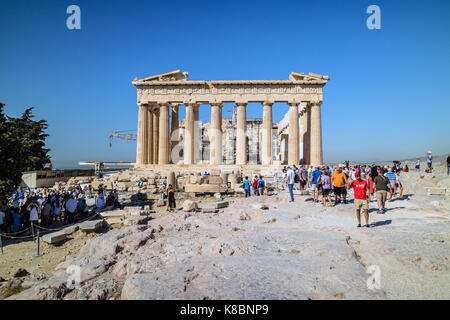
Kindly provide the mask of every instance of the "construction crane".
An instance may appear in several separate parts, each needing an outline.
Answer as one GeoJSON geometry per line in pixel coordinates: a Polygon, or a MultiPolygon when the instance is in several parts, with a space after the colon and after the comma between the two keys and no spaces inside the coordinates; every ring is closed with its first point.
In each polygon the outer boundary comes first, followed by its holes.
{"type": "Polygon", "coordinates": [[[112,142],[113,138],[117,138],[125,140],[135,141],[137,138],[137,134],[131,133],[128,132],[134,132],[137,130],[126,130],[124,131],[116,131],[110,134],[109,139],[110,139],[109,146],[112,147],[112,142]]]}

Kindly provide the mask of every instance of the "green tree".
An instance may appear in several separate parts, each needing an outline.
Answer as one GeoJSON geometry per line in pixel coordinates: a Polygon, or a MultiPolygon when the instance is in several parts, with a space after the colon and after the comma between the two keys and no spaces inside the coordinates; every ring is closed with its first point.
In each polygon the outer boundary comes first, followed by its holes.
{"type": "Polygon", "coordinates": [[[50,164],[50,157],[47,153],[51,150],[45,147],[45,140],[48,135],[44,132],[48,128],[46,120],[34,121],[32,112],[33,108],[27,108],[20,118],[15,118],[5,115],[3,110],[4,104],[0,102],[0,197],[3,197],[14,191],[20,184],[21,180],[22,172],[26,171],[43,170],[47,164],[50,164]]]}

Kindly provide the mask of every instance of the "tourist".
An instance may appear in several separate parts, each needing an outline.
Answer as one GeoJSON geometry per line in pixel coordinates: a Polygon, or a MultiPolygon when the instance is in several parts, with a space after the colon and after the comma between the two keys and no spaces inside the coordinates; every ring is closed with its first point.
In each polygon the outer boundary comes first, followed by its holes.
{"type": "Polygon", "coordinates": [[[92,188],[90,184],[88,186],[88,196],[91,200],[93,197],[92,192],[92,188]]]}
{"type": "Polygon", "coordinates": [[[400,174],[401,170],[399,170],[396,172],[397,178],[394,190],[395,197],[397,194],[397,188],[401,189],[400,190],[399,198],[402,198],[403,196],[403,186],[400,180],[400,174]]]}
{"type": "Polygon", "coordinates": [[[312,177],[311,183],[313,196],[313,202],[319,203],[319,187],[320,186],[319,179],[321,177],[322,173],[320,170],[319,166],[317,166],[311,175],[312,177]]]}
{"type": "Polygon", "coordinates": [[[393,195],[394,197],[394,192],[398,177],[397,176],[392,170],[392,168],[388,168],[388,172],[383,175],[388,178],[390,182],[391,190],[390,194],[389,195],[389,200],[392,200],[393,195]]]}
{"type": "Polygon", "coordinates": [[[65,203],[65,209],[64,220],[64,224],[71,224],[74,222],[75,214],[77,207],[77,202],[72,195],[71,196],[70,194],[65,203]]]}
{"type": "Polygon", "coordinates": [[[294,182],[295,184],[295,179],[294,166],[291,166],[288,170],[286,174],[286,182],[287,182],[290,195],[290,202],[294,202],[293,190],[294,182]]]}
{"type": "Polygon", "coordinates": [[[49,199],[47,198],[46,197],[43,203],[41,215],[41,221],[43,226],[46,227],[50,227],[48,226],[52,223],[53,213],[53,208],[51,203],[49,199]]]}
{"type": "Polygon", "coordinates": [[[405,169],[404,167],[403,172],[409,172],[409,170],[408,165],[405,165],[405,169]]]}
{"type": "Polygon", "coordinates": [[[312,166],[309,166],[307,170],[307,181],[308,179],[307,185],[308,187],[312,187],[312,173],[313,171],[312,166]]]}
{"type": "Polygon", "coordinates": [[[374,180],[376,196],[377,201],[379,210],[378,211],[379,214],[383,214],[385,210],[385,204],[387,199],[388,191],[388,190],[392,192],[391,187],[390,181],[387,177],[383,175],[384,171],[381,167],[379,170],[380,173],[374,180]]]}
{"type": "Polygon", "coordinates": [[[250,182],[248,176],[246,176],[243,184],[244,189],[245,193],[245,198],[250,197],[251,193],[250,190],[250,182]]]}
{"type": "Polygon", "coordinates": [[[164,177],[163,181],[164,189],[168,188],[167,187],[167,177],[164,177]]]}
{"type": "Polygon", "coordinates": [[[349,188],[353,188],[354,192],[354,201],[358,223],[357,227],[361,227],[361,219],[360,215],[361,207],[364,211],[364,215],[366,223],[365,227],[369,227],[369,213],[368,215],[369,205],[367,199],[367,195],[369,188],[367,182],[361,179],[361,175],[359,173],[354,177],[357,178],[350,183],[349,188]]]}
{"type": "Polygon", "coordinates": [[[264,191],[266,183],[262,176],[260,176],[258,182],[258,193],[259,195],[263,195],[264,193],[264,191]]]}
{"type": "Polygon", "coordinates": [[[449,175],[450,169],[450,153],[449,156],[447,158],[447,175],[449,175]]]}
{"type": "Polygon", "coordinates": [[[209,172],[208,174],[205,170],[204,175],[205,176],[209,176],[209,172]]]}
{"type": "Polygon", "coordinates": [[[104,206],[104,198],[103,194],[99,196],[96,201],[96,209],[98,210],[102,210],[104,206]]]}
{"type": "Polygon", "coordinates": [[[100,184],[98,187],[98,195],[99,197],[104,194],[104,189],[103,184],[100,184]]]}
{"type": "Polygon", "coordinates": [[[415,167],[416,171],[420,171],[420,159],[419,158],[415,159],[417,160],[416,163],[415,167]]]}
{"type": "Polygon", "coordinates": [[[299,182],[300,186],[300,190],[304,190],[307,183],[307,171],[306,171],[304,166],[301,166],[299,169],[299,177],[300,181],[299,182]]]}
{"type": "Polygon", "coordinates": [[[122,209],[122,206],[119,201],[119,195],[116,189],[114,189],[113,192],[114,201],[113,208],[118,208],[122,209]]]}
{"type": "Polygon", "coordinates": [[[344,204],[346,204],[347,203],[346,198],[347,193],[346,188],[346,186],[348,182],[347,177],[340,166],[339,166],[336,171],[332,174],[331,178],[331,182],[333,187],[333,189],[335,196],[335,204],[340,203],[341,203],[341,196],[343,199],[344,204]]]}
{"type": "Polygon", "coordinates": [[[171,212],[175,210],[176,206],[175,197],[175,191],[171,183],[168,187],[167,190],[167,196],[168,202],[167,207],[167,211],[171,212]]]}
{"type": "Polygon", "coordinates": [[[369,201],[370,203],[373,200],[374,196],[374,178],[372,176],[371,171],[368,170],[370,173],[367,179],[367,180],[369,187],[370,198],[369,201]]]}
{"type": "Polygon", "coordinates": [[[13,221],[12,228],[12,232],[15,233],[19,232],[22,226],[22,219],[19,208],[13,208],[12,213],[13,221]]]}
{"type": "Polygon", "coordinates": [[[331,179],[329,175],[327,170],[324,170],[320,180],[320,184],[322,185],[322,202],[324,207],[326,207],[326,200],[328,200],[329,204],[330,208],[331,207],[333,206],[330,195],[331,187],[331,179]]]}
{"type": "Polygon", "coordinates": [[[138,187],[141,188],[143,187],[143,180],[144,179],[140,178],[138,183],[138,187]]]}
{"type": "Polygon", "coordinates": [[[58,219],[60,223],[61,221],[62,223],[62,216],[61,218],[62,210],[62,202],[63,202],[59,194],[58,195],[57,194],[53,203],[53,211],[54,219],[55,223],[58,219]]]}
{"type": "Polygon", "coordinates": [[[114,205],[114,196],[112,190],[108,195],[105,202],[105,208],[112,209],[113,209],[114,205]]]}
{"type": "Polygon", "coordinates": [[[31,223],[32,231],[35,235],[37,231],[37,226],[39,226],[39,206],[37,202],[37,197],[33,196],[34,199],[31,201],[27,207],[27,209],[29,212],[29,222],[31,223]]]}
{"type": "Polygon", "coordinates": [[[6,227],[6,213],[7,209],[6,202],[7,201],[3,200],[2,205],[0,208],[0,232],[6,232],[7,228],[6,227]]]}
{"type": "Polygon", "coordinates": [[[430,150],[427,155],[427,160],[428,172],[431,173],[432,173],[432,153],[430,150]]]}
{"type": "Polygon", "coordinates": [[[273,173],[273,177],[274,183],[277,189],[278,187],[278,173],[276,169],[274,169],[273,173]]]}
{"type": "Polygon", "coordinates": [[[257,195],[259,195],[258,188],[258,176],[255,175],[254,179],[252,181],[252,186],[255,197],[257,195]]]}

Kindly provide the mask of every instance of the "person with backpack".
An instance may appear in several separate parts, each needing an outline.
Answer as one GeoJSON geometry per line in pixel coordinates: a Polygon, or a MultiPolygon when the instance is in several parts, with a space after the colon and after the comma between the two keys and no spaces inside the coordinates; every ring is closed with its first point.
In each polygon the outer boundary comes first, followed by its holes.
{"type": "Polygon", "coordinates": [[[378,209],[378,214],[383,214],[385,210],[385,204],[387,199],[388,191],[389,190],[392,194],[392,189],[391,184],[389,178],[384,175],[383,176],[384,170],[385,169],[381,168],[379,170],[379,175],[375,177],[374,181],[376,197],[378,205],[379,211],[378,209]]]}
{"type": "Polygon", "coordinates": [[[258,176],[255,175],[254,180],[253,178],[252,185],[253,191],[255,196],[258,195],[259,195],[258,186],[258,176]]]}
{"type": "Polygon", "coordinates": [[[264,194],[265,182],[265,181],[262,176],[260,176],[258,182],[258,191],[259,195],[263,195],[264,194]]]}

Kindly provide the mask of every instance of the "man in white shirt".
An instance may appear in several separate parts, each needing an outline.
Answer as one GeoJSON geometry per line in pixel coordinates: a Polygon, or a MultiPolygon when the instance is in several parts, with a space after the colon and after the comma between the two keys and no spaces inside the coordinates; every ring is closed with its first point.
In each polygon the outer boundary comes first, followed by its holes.
{"type": "Polygon", "coordinates": [[[65,215],[66,217],[66,214],[68,219],[65,219],[65,223],[66,222],[70,224],[74,222],[74,217],[77,205],[77,201],[72,197],[74,196],[70,196],[70,197],[66,202],[66,206],[65,204],[66,210],[65,215]]]}
{"type": "Polygon", "coordinates": [[[295,175],[294,168],[292,165],[288,170],[286,176],[286,182],[287,182],[291,200],[290,201],[290,202],[294,202],[293,189],[293,188],[295,181],[295,175]]]}

